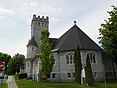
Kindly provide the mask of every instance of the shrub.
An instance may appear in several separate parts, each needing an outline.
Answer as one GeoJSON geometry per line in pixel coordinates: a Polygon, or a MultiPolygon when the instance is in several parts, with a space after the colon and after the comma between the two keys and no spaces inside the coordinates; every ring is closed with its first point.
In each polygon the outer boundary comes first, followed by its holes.
{"type": "Polygon", "coordinates": [[[27,73],[21,73],[23,74],[19,74],[17,75],[19,79],[22,79],[27,78],[27,73]]]}

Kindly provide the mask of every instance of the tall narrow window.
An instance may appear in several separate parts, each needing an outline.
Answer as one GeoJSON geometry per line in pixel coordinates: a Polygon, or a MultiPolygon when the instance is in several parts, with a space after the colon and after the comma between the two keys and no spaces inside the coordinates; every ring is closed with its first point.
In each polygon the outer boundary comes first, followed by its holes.
{"type": "Polygon", "coordinates": [[[87,56],[89,57],[91,63],[96,63],[96,61],[95,54],[91,53],[90,52],[87,56]]]}
{"type": "Polygon", "coordinates": [[[74,63],[74,59],[73,54],[69,53],[71,54],[66,55],[66,63],[69,64],[73,64],[74,63]]]}
{"type": "Polygon", "coordinates": [[[74,63],[73,62],[73,58],[71,54],[70,56],[70,64],[74,63]]]}
{"type": "Polygon", "coordinates": [[[66,59],[66,63],[69,64],[69,56],[67,54],[66,59]]]}
{"type": "Polygon", "coordinates": [[[43,24],[42,22],[42,26],[43,28],[43,24]]]}
{"type": "Polygon", "coordinates": [[[38,22],[38,26],[40,26],[40,22],[38,22]]]}
{"type": "Polygon", "coordinates": [[[95,55],[93,55],[93,62],[96,63],[95,59],[95,55]]]}

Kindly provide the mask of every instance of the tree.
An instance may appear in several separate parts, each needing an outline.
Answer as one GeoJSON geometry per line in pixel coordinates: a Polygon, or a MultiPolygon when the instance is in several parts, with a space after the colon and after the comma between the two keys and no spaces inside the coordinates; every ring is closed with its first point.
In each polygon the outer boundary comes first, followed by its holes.
{"type": "MultiPolygon", "coordinates": [[[[99,37],[101,45],[102,45],[104,52],[108,55],[108,59],[112,61],[114,63],[117,64],[117,7],[116,6],[112,6],[113,8],[113,10],[112,11],[108,11],[108,12],[110,16],[111,17],[107,19],[109,20],[105,20],[106,23],[105,24],[103,23],[101,24],[101,28],[99,29],[100,37],[99,37]]],[[[113,63],[114,74],[115,77],[113,78],[116,78],[114,65],[113,63]]]]}
{"type": "Polygon", "coordinates": [[[77,48],[74,53],[74,57],[75,69],[75,81],[79,83],[81,83],[81,72],[82,68],[81,59],[79,46],[77,46],[77,48]]]}
{"type": "Polygon", "coordinates": [[[11,58],[11,56],[7,54],[0,52],[0,61],[4,61],[5,63],[5,73],[7,73],[7,69],[8,63],[11,58]]]}
{"type": "Polygon", "coordinates": [[[46,80],[47,78],[50,74],[52,71],[54,62],[54,58],[52,54],[51,56],[51,48],[52,50],[50,43],[49,45],[49,40],[48,36],[49,38],[49,34],[48,30],[44,29],[42,29],[41,34],[41,40],[40,38],[41,42],[39,52],[39,58],[41,61],[41,75],[42,73],[45,77],[46,80]]]}
{"type": "Polygon", "coordinates": [[[21,54],[18,53],[13,56],[13,57],[15,64],[16,68],[16,72],[19,73],[20,71],[21,64],[22,66],[25,59],[25,56],[21,54]]]}
{"type": "Polygon", "coordinates": [[[99,40],[100,38],[100,42],[105,52],[108,53],[109,57],[111,57],[111,60],[115,62],[117,65],[117,57],[116,59],[117,55],[117,7],[113,6],[113,10],[109,12],[108,12],[110,16],[111,17],[107,19],[109,20],[105,20],[106,23],[105,24],[101,24],[101,28],[99,29],[100,35],[99,40]]]}
{"type": "Polygon", "coordinates": [[[16,64],[14,60],[15,59],[10,59],[9,63],[8,64],[8,70],[7,74],[10,75],[14,75],[16,72],[16,68],[17,70],[16,65],[16,64]]]}
{"type": "Polygon", "coordinates": [[[86,63],[85,73],[86,77],[86,83],[89,85],[93,85],[94,84],[94,80],[92,71],[91,67],[90,60],[89,56],[87,54],[86,63]]]}

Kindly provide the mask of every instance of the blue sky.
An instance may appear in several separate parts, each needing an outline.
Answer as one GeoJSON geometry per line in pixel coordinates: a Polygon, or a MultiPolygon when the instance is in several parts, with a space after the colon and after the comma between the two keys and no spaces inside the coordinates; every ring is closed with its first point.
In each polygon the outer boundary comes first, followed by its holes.
{"type": "Polygon", "coordinates": [[[0,0],[0,52],[7,53],[13,56],[14,54],[18,53],[26,55],[26,46],[30,37],[30,32],[31,30],[30,25],[33,14],[39,15],[42,16],[49,16],[49,21],[50,19],[49,25],[50,37],[53,37],[58,38],[71,27],[73,26],[73,21],[75,20],[77,21],[77,25],[91,38],[98,44],[99,39],[98,41],[97,37],[99,36],[99,32],[98,30],[100,27],[101,23],[103,23],[105,19],[106,19],[109,17],[107,13],[107,11],[108,11],[112,10],[111,5],[117,5],[117,1],[115,0],[0,0]]]}

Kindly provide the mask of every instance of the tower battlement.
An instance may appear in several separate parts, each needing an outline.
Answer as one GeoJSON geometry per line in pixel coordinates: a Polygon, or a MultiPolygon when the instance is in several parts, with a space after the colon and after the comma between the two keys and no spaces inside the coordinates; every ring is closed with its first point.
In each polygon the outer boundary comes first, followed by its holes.
{"type": "Polygon", "coordinates": [[[44,16],[40,17],[39,14],[37,17],[34,13],[32,21],[40,21],[49,22],[49,17],[47,15],[46,18],[44,16]]]}

